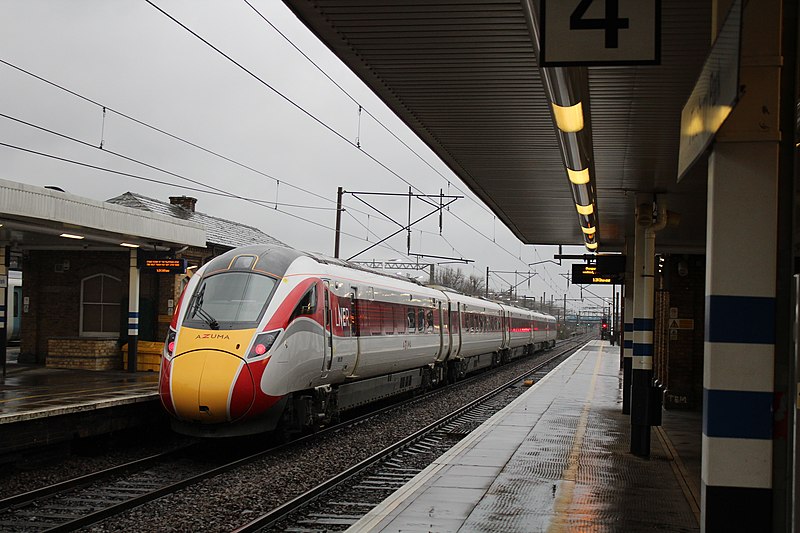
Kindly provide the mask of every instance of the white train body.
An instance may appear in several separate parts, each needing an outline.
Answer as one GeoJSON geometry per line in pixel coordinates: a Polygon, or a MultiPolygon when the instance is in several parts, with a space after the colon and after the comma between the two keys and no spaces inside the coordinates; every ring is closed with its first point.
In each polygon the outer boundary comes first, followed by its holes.
{"type": "Polygon", "coordinates": [[[356,267],[345,262],[272,246],[251,246],[231,251],[204,265],[190,281],[176,311],[162,361],[159,391],[165,408],[174,418],[177,431],[202,435],[227,435],[269,431],[279,425],[299,430],[328,422],[342,411],[403,392],[430,387],[447,380],[454,381],[475,370],[493,366],[526,353],[552,346],[556,340],[555,320],[548,315],[430,287],[356,267]]]}

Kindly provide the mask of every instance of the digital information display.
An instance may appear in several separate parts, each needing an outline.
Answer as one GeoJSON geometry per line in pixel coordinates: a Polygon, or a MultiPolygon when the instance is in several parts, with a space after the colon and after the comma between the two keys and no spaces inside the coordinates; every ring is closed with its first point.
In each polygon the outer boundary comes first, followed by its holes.
{"type": "Polygon", "coordinates": [[[153,270],[157,273],[174,274],[184,274],[186,271],[186,259],[146,259],[142,267],[148,270],[153,270]]]}
{"type": "Polygon", "coordinates": [[[623,281],[624,274],[617,272],[602,271],[601,268],[594,264],[572,264],[572,283],[581,285],[586,284],[621,284],[623,281]]]}

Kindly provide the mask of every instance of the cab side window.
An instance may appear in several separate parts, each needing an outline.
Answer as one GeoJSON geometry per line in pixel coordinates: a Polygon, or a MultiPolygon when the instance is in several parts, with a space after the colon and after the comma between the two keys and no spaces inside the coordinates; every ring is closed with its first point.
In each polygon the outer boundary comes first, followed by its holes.
{"type": "Polygon", "coordinates": [[[316,311],[317,303],[317,296],[316,285],[312,285],[300,300],[293,311],[289,321],[290,322],[301,316],[313,315],[316,311]]]}

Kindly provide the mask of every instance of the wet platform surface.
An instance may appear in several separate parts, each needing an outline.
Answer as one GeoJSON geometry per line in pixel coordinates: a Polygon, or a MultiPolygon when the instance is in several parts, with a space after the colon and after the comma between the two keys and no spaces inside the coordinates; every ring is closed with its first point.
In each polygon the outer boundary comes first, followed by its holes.
{"type": "Polygon", "coordinates": [[[140,372],[136,373],[61,369],[46,368],[40,365],[28,365],[12,362],[7,365],[5,379],[0,378],[0,425],[109,407],[158,400],[157,387],[158,374],[153,372],[140,372]]]}
{"type": "Polygon", "coordinates": [[[652,429],[650,458],[639,458],[629,453],[630,418],[621,413],[619,350],[602,341],[592,341],[524,394],[477,429],[354,525],[349,531],[426,532],[648,531],[699,532],[701,413],[664,412],[664,426],[652,429]]]}

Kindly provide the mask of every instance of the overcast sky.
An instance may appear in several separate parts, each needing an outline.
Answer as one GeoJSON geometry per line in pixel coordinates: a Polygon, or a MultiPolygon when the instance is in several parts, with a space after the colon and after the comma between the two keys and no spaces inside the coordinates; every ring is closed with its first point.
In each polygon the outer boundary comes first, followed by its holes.
{"type": "MultiPolygon", "coordinates": [[[[440,237],[437,215],[414,227],[411,252],[469,259],[475,262],[459,266],[468,274],[485,275],[486,268],[512,274],[490,274],[490,288],[497,289],[522,281],[528,270],[538,273],[517,288],[520,295],[561,299],[566,291],[569,308],[601,306],[596,297],[582,301],[579,287],[566,288],[569,263],[527,265],[552,259],[556,247],[523,245],[404,124],[277,0],[250,0],[266,21],[244,1],[152,0],[160,7],[259,78],[244,71],[143,0],[122,2],[97,0],[0,0],[0,127],[0,143],[166,183],[126,177],[0,145],[0,178],[36,185],[56,185],[71,193],[105,201],[128,190],[166,201],[171,196],[184,194],[199,198],[196,210],[256,227],[298,249],[333,254],[336,187],[351,191],[406,193],[410,182],[417,193],[466,195],[445,214],[440,237]],[[179,141],[175,136],[231,159],[235,164],[179,141]],[[71,94],[13,68],[18,67],[77,94],[71,94]],[[109,152],[135,159],[169,173],[128,161],[109,152]],[[265,207],[229,195],[266,201],[265,207]],[[79,141],[71,140],[17,121],[23,121],[79,141]],[[454,214],[471,224],[479,233],[465,226],[454,214]],[[299,52],[295,46],[318,65],[324,74],[299,52]]],[[[348,258],[399,228],[351,196],[346,195],[341,257],[348,258]]],[[[360,256],[356,260],[407,259],[404,233],[360,256]]],[[[406,198],[362,197],[385,214],[405,223],[408,208],[406,198]]],[[[412,219],[430,212],[417,200],[412,207],[412,219]]],[[[610,287],[587,287],[600,297],[610,297],[610,287]]],[[[564,253],[583,254],[584,247],[565,247],[564,253]]]]}

